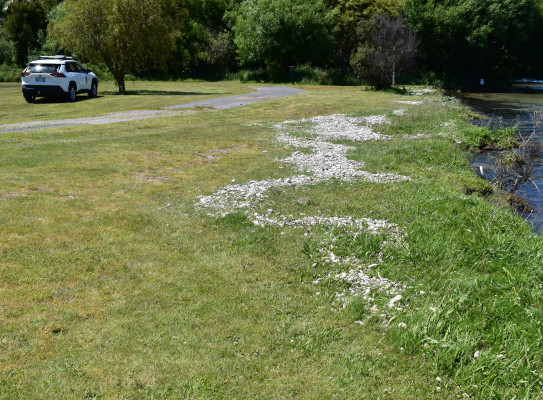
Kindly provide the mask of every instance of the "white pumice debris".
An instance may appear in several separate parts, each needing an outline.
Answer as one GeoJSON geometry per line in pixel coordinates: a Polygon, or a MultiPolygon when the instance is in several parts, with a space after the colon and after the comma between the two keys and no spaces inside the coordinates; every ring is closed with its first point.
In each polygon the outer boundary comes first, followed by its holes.
{"type": "Polygon", "coordinates": [[[402,310],[398,308],[390,307],[391,302],[395,303],[402,298],[401,294],[406,290],[406,285],[383,278],[377,271],[377,276],[370,275],[370,271],[375,268],[378,264],[374,264],[366,265],[362,263],[355,257],[339,257],[330,250],[331,246],[319,248],[317,256],[319,265],[324,265],[335,266],[346,265],[352,267],[347,271],[331,273],[312,282],[315,284],[319,284],[323,281],[331,280],[342,281],[348,284],[348,287],[342,291],[335,293],[335,300],[345,308],[351,298],[355,297],[359,297],[364,300],[365,308],[373,315],[379,315],[386,326],[392,314],[402,310]],[[380,313],[379,304],[383,302],[383,297],[388,300],[389,309],[380,313]],[[378,296],[381,300],[377,300],[378,296]]]}
{"type": "Polygon", "coordinates": [[[273,188],[278,188],[292,186],[300,186],[313,185],[320,181],[312,177],[305,175],[298,175],[292,177],[272,180],[252,181],[245,184],[229,185],[220,189],[212,195],[204,196],[200,196],[196,207],[208,211],[208,215],[213,216],[225,216],[233,212],[239,211],[250,210],[256,203],[265,199],[267,191],[273,188]]]}
{"type": "Polygon", "coordinates": [[[401,136],[406,139],[411,140],[421,139],[433,137],[431,136],[433,135],[420,133],[421,134],[415,134],[413,135],[405,134],[401,136]]]}
{"type": "MultiPolygon", "coordinates": [[[[269,207],[264,214],[256,212],[254,207],[266,200],[269,190],[285,187],[303,187],[334,179],[347,182],[357,179],[375,183],[396,182],[410,179],[409,177],[393,174],[373,174],[362,170],[364,163],[347,159],[347,152],[356,148],[329,141],[331,140],[362,142],[370,140],[390,140],[390,136],[383,135],[373,132],[372,127],[379,124],[389,124],[390,120],[384,116],[350,117],[343,114],[336,114],[293,121],[286,121],[274,126],[277,140],[286,146],[300,149],[281,161],[294,166],[301,174],[286,178],[269,180],[253,181],[243,184],[234,184],[223,187],[211,195],[200,196],[196,207],[214,217],[225,216],[233,212],[241,211],[257,226],[276,226],[280,228],[301,228],[306,230],[306,235],[318,227],[329,229],[345,229],[347,233],[356,237],[363,232],[385,235],[387,239],[381,243],[382,248],[392,245],[403,244],[401,239],[405,234],[397,225],[381,220],[366,218],[342,217],[306,216],[301,212],[299,217],[283,215],[269,207]]],[[[324,280],[340,280],[346,282],[348,287],[343,291],[335,294],[335,298],[344,308],[352,297],[362,297],[366,308],[374,315],[382,318],[385,325],[393,313],[400,312],[402,308],[393,305],[402,298],[401,294],[406,288],[405,284],[394,282],[382,277],[378,272],[369,274],[378,264],[365,265],[355,257],[341,257],[335,253],[333,244],[338,238],[331,237],[328,244],[323,244],[315,256],[315,265],[329,266],[336,270],[346,265],[348,271],[328,274],[312,282],[317,285],[324,280]]],[[[378,258],[382,263],[382,254],[378,258]]]]}
{"type": "MultiPolygon", "coordinates": [[[[346,305],[349,299],[353,297],[360,297],[365,300],[367,309],[372,310],[374,306],[378,307],[375,303],[377,294],[388,296],[397,296],[399,292],[403,292],[406,287],[402,284],[394,282],[385,278],[370,276],[367,272],[366,268],[362,265],[358,265],[348,271],[327,275],[325,279],[330,279],[344,281],[350,285],[345,291],[336,293],[335,297],[342,305],[346,305]]],[[[349,260],[341,259],[340,263],[352,264],[356,265],[353,259],[349,260]]],[[[386,313],[380,316],[387,318],[390,316],[386,313]]]]}
{"type": "Polygon", "coordinates": [[[360,142],[371,140],[387,140],[392,137],[373,132],[370,126],[390,122],[385,116],[361,117],[351,117],[341,114],[335,114],[329,116],[293,121],[287,121],[276,125],[274,129],[278,130],[277,139],[288,146],[296,148],[311,149],[312,153],[302,152],[295,152],[289,157],[281,161],[286,163],[293,164],[296,169],[307,172],[321,179],[329,179],[334,178],[346,181],[360,179],[371,182],[391,182],[409,180],[409,177],[393,174],[373,174],[359,169],[364,167],[364,163],[350,160],[346,156],[347,152],[356,148],[341,144],[336,144],[322,139],[345,140],[360,142]],[[302,138],[293,135],[293,133],[310,135],[318,137],[302,138]],[[367,126],[358,126],[364,122],[367,126]]]}
{"type": "Polygon", "coordinates": [[[383,220],[378,220],[367,218],[341,217],[333,217],[311,216],[300,218],[295,218],[291,216],[283,216],[275,218],[255,213],[251,216],[255,225],[266,226],[273,225],[281,227],[302,228],[308,229],[317,226],[324,226],[330,228],[347,228],[352,230],[355,236],[362,232],[369,232],[374,234],[385,233],[389,235],[400,236],[400,228],[396,225],[383,220]]]}
{"type": "Polygon", "coordinates": [[[396,307],[395,306],[396,302],[397,302],[402,299],[402,296],[398,294],[388,302],[388,307],[392,309],[396,307]]]}
{"type": "Polygon", "coordinates": [[[390,139],[390,136],[375,133],[370,127],[380,124],[390,124],[390,120],[384,116],[350,117],[343,114],[332,114],[334,115],[319,116],[308,119],[292,120],[278,124],[274,127],[280,131],[284,131],[285,127],[294,127],[298,132],[326,139],[341,140],[348,140],[357,142],[361,142],[369,140],[383,140],[390,139]]]}
{"type": "Polygon", "coordinates": [[[406,101],[398,100],[400,101],[396,101],[396,103],[406,104],[413,105],[419,105],[423,104],[423,101],[406,101]]]}
{"type": "Polygon", "coordinates": [[[276,125],[277,139],[284,144],[297,148],[312,149],[311,153],[305,153],[297,151],[282,161],[293,165],[300,171],[311,175],[297,175],[293,177],[272,180],[252,181],[246,184],[229,185],[222,188],[213,194],[200,197],[197,207],[208,210],[209,215],[222,216],[235,211],[251,209],[256,203],[266,198],[266,192],[270,189],[291,186],[313,185],[319,182],[333,178],[345,181],[356,179],[379,183],[409,180],[409,177],[393,174],[374,174],[361,170],[365,163],[347,159],[346,153],[354,147],[329,142],[321,139],[321,137],[356,141],[377,140],[386,140],[390,137],[374,133],[369,126],[381,123],[391,123],[388,119],[382,116],[364,117],[348,117],[342,114],[293,121],[287,121],[276,125]],[[296,132],[317,136],[316,138],[297,138],[287,131],[286,127],[293,128],[296,132]],[[364,122],[366,126],[358,126],[364,122]]]}
{"type": "Polygon", "coordinates": [[[410,95],[414,96],[418,96],[434,93],[437,91],[435,89],[425,88],[421,88],[419,89],[413,89],[410,91],[410,95]]]}
{"type": "Polygon", "coordinates": [[[398,110],[393,110],[393,112],[392,113],[397,116],[403,116],[406,112],[408,110],[404,109],[396,109],[398,110]]]}
{"type": "Polygon", "coordinates": [[[330,179],[334,178],[346,181],[360,178],[366,181],[379,183],[400,181],[410,179],[406,177],[388,173],[374,174],[359,169],[364,167],[364,163],[350,160],[346,156],[347,151],[355,149],[352,147],[339,144],[333,144],[328,142],[314,141],[306,146],[314,149],[314,152],[309,154],[300,152],[296,152],[282,161],[291,164],[301,172],[308,172],[314,176],[321,179],[330,179]]]}

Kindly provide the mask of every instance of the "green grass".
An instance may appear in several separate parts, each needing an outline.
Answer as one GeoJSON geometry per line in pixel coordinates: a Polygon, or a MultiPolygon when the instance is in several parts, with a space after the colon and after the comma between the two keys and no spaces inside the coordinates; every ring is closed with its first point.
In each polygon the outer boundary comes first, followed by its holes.
{"type": "MultiPolygon", "coordinates": [[[[398,105],[406,96],[366,91],[356,87],[306,87],[307,93],[236,109],[88,127],[72,127],[1,134],[0,142],[0,398],[19,399],[136,399],[169,398],[213,399],[300,398],[428,399],[459,398],[541,398],[541,269],[542,243],[512,211],[499,205],[491,187],[474,177],[457,140],[464,137],[477,144],[479,134],[461,121],[466,112],[453,101],[434,101],[427,95],[423,106],[398,105]],[[352,216],[385,219],[403,229],[402,246],[381,246],[382,236],[354,236],[340,230],[317,229],[310,235],[299,229],[255,226],[247,216],[238,212],[222,218],[209,217],[194,208],[198,195],[209,194],[228,184],[290,176],[294,173],[277,161],[293,151],[273,142],[273,125],[278,122],[334,113],[391,115],[392,123],[379,128],[394,139],[357,144],[348,157],[365,162],[369,172],[393,172],[413,177],[411,181],[384,184],[330,182],[312,186],[273,191],[260,209],[290,215],[352,216]],[[350,266],[318,264],[318,248],[334,243],[337,256],[355,255],[365,263],[379,262],[378,274],[408,286],[401,303],[405,310],[396,314],[388,327],[368,311],[362,299],[351,299],[343,310],[332,298],[344,284],[332,281],[311,282],[333,270],[347,270],[350,266]],[[393,116],[392,109],[407,108],[406,116],[393,116]],[[408,136],[421,133],[428,135],[412,141],[408,136]]],[[[250,87],[232,83],[135,83],[141,93],[122,97],[111,94],[73,104],[50,103],[26,104],[17,86],[1,86],[0,110],[2,121],[67,118],[69,109],[79,116],[128,109],[150,109],[205,95],[184,96],[145,92],[149,90],[227,95],[251,91],[250,87]]]]}

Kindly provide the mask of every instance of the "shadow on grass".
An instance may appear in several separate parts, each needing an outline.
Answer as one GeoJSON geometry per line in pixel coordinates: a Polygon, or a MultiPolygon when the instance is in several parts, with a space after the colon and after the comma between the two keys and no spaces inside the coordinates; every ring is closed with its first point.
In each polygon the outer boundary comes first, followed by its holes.
{"type": "MultiPolygon", "coordinates": [[[[35,104],[57,103],[72,103],[72,102],[68,100],[61,97],[46,97],[42,98],[38,98],[31,102],[35,104]]],[[[85,101],[96,99],[103,97],[99,95],[95,97],[91,97],[84,94],[82,94],[77,96],[76,101],[76,102],[85,101]]]]}
{"type": "MultiPolygon", "coordinates": [[[[159,96],[164,95],[180,96],[201,95],[215,95],[220,94],[218,93],[194,92],[171,91],[157,90],[126,90],[125,95],[155,95],[159,96]]],[[[102,94],[107,95],[119,95],[118,91],[101,91],[102,94]]],[[[223,94],[228,94],[227,92],[223,94]]]]}

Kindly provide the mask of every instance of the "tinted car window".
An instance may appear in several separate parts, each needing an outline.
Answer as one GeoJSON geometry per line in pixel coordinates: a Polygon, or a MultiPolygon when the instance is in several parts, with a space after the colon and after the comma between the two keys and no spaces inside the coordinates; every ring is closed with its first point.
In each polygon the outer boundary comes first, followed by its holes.
{"type": "Polygon", "coordinates": [[[65,70],[68,72],[76,72],[76,68],[75,70],[74,65],[73,63],[66,63],[65,66],[65,70]]]}
{"type": "Polygon", "coordinates": [[[57,72],[59,66],[56,64],[44,64],[41,63],[37,64],[31,64],[29,65],[29,69],[31,73],[52,73],[57,72]]]}

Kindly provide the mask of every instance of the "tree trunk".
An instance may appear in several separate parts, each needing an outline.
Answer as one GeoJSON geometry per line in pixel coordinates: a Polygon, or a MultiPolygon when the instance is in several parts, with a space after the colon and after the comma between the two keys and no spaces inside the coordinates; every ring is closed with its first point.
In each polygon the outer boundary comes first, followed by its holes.
{"type": "Polygon", "coordinates": [[[113,75],[118,87],[118,94],[123,95],[125,94],[125,86],[124,73],[117,71],[114,72],[110,69],[113,75]]]}
{"type": "Polygon", "coordinates": [[[118,94],[123,95],[125,94],[125,79],[124,81],[125,74],[122,68],[117,68],[118,64],[117,63],[113,63],[111,59],[107,53],[101,53],[102,57],[104,60],[107,67],[112,74],[118,86],[118,94]]]}
{"type": "Polygon", "coordinates": [[[119,93],[120,95],[124,95],[126,91],[125,90],[125,85],[124,76],[120,77],[122,78],[116,79],[118,86],[119,93]]]}

